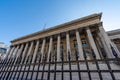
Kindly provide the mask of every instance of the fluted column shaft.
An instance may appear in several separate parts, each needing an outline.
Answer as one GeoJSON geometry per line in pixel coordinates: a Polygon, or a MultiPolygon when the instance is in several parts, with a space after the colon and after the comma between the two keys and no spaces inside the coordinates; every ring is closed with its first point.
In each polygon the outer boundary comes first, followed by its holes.
{"type": "Polygon", "coordinates": [[[94,40],[91,32],[89,28],[87,28],[86,33],[87,31],[87,36],[91,47],[93,50],[95,54],[97,59],[100,59],[100,56],[98,51],[94,40]]]}
{"type": "Polygon", "coordinates": [[[15,57],[17,53],[19,46],[18,44],[17,47],[16,47],[14,52],[12,56],[15,57]]]}
{"type": "Polygon", "coordinates": [[[26,58],[25,62],[27,62],[28,57],[31,53],[33,46],[34,43],[32,41],[28,52],[26,58]]]}
{"type": "Polygon", "coordinates": [[[16,53],[16,58],[14,64],[15,64],[18,58],[21,54],[23,49],[23,43],[20,48],[20,50],[19,48],[17,52],[16,53]]]}
{"type": "Polygon", "coordinates": [[[76,36],[78,48],[79,53],[79,57],[82,61],[84,59],[83,52],[82,44],[81,41],[80,37],[79,32],[80,31],[76,30],[76,36]]]}
{"type": "Polygon", "coordinates": [[[68,61],[68,56],[70,55],[71,57],[71,53],[70,42],[69,33],[67,31],[66,36],[66,41],[67,45],[66,43],[67,53],[67,59],[68,61]],[[69,53],[69,54],[68,54],[68,53],[69,53]]]}
{"type": "Polygon", "coordinates": [[[5,58],[7,59],[10,55],[10,53],[12,49],[12,47],[10,47],[7,53],[5,58]]]}
{"type": "Polygon", "coordinates": [[[49,47],[48,54],[47,61],[49,61],[51,50],[52,52],[52,45],[53,39],[54,38],[50,37],[49,47]]]}
{"type": "Polygon", "coordinates": [[[24,62],[26,61],[24,61],[26,56],[25,56],[27,51],[28,45],[28,43],[26,43],[22,56],[22,59],[21,64],[24,62]]]}
{"type": "Polygon", "coordinates": [[[15,56],[18,57],[22,54],[22,51],[24,46],[23,43],[18,51],[17,55],[15,56]]]}
{"type": "Polygon", "coordinates": [[[107,44],[107,43],[101,33],[98,34],[102,42],[103,47],[105,51],[107,54],[106,54],[108,58],[112,58],[113,55],[112,54],[107,44]]]}
{"type": "Polygon", "coordinates": [[[37,40],[37,42],[34,52],[32,62],[33,64],[35,61],[35,60],[37,53],[39,46],[39,40],[37,40]]]}
{"type": "Polygon", "coordinates": [[[13,52],[15,48],[15,46],[13,46],[10,52],[9,58],[12,57],[13,52]]]}
{"type": "Polygon", "coordinates": [[[108,55],[109,58],[113,58],[114,57],[112,52],[111,48],[112,45],[113,47],[118,54],[119,56],[120,54],[120,53],[116,46],[115,44],[114,46],[114,42],[113,44],[110,39],[106,33],[103,27],[101,26],[99,26],[99,29],[100,33],[105,41],[109,52],[110,52],[108,55]],[[111,55],[110,56],[110,54],[111,54],[111,55]],[[110,46],[110,45],[111,45],[111,46],[110,46]]]}
{"type": "Polygon", "coordinates": [[[60,35],[58,35],[57,40],[57,61],[60,61],[60,35]]]}
{"type": "Polygon", "coordinates": [[[45,45],[46,41],[44,37],[42,44],[41,53],[41,63],[43,60],[43,55],[45,54],[44,49],[45,49],[45,45]]]}

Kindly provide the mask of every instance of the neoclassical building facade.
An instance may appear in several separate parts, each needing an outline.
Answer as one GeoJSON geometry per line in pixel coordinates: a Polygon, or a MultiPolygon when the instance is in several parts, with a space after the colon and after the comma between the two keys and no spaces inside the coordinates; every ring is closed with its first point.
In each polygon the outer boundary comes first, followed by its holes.
{"type": "Polygon", "coordinates": [[[75,60],[76,55],[79,60],[84,60],[85,58],[89,60],[91,60],[93,57],[92,51],[93,53],[94,51],[94,56],[96,56],[97,59],[102,59],[104,54],[103,53],[104,50],[108,58],[114,58],[114,53],[113,55],[112,49],[114,49],[114,50],[119,57],[120,52],[114,43],[112,42],[111,41],[104,29],[101,19],[102,14],[100,13],[97,14],[97,13],[85,17],[68,22],[60,25],[55,26],[51,28],[41,31],[28,35],[15,39],[11,41],[11,45],[7,55],[7,58],[14,58],[15,56],[16,60],[19,56],[20,60],[20,63],[26,63],[30,62],[34,63],[37,62],[41,57],[40,61],[42,62],[45,61],[49,61],[50,57],[52,62],[53,61],[56,59],[57,61],[61,61],[62,60],[67,61],[69,57],[71,60],[75,60]]]}

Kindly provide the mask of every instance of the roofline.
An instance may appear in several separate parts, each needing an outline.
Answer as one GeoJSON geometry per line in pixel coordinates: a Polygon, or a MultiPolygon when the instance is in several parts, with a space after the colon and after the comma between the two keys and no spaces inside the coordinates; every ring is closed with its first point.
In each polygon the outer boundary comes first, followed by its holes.
{"type": "Polygon", "coordinates": [[[102,13],[96,13],[94,14],[93,14],[80,18],[73,20],[72,20],[68,22],[66,22],[62,24],[51,27],[47,29],[36,32],[22,37],[18,38],[15,39],[10,42],[12,42],[16,41],[20,39],[21,39],[35,35],[41,33],[45,31],[51,30],[59,27],[68,25],[73,23],[87,19],[91,18],[92,17],[99,16],[99,19],[101,19],[102,13]]]}
{"type": "Polygon", "coordinates": [[[107,34],[110,35],[120,34],[120,29],[117,29],[113,30],[107,31],[107,34]]]}
{"type": "Polygon", "coordinates": [[[120,32],[120,29],[117,29],[113,30],[107,31],[107,33],[116,32],[120,32]]]}

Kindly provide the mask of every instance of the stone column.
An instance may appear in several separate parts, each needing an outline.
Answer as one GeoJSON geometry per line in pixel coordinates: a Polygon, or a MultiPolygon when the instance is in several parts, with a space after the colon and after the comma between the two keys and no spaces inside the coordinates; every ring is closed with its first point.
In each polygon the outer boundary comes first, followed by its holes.
{"type": "Polygon", "coordinates": [[[37,53],[39,46],[39,40],[37,40],[37,42],[34,52],[32,62],[33,64],[35,61],[35,60],[37,53]]]}
{"type": "Polygon", "coordinates": [[[13,52],[15,48],[15,46],[13,46],[10,52],[9,58],[12,57],[13,52]]]}
{"type": "Polygon", "coordinates": [[[120,57],[120,52],[114,42],[111,41],[111,45],[113,46],[119,57],[120,57]]]}
{"type": "MultiPolygon", "coordinates": [[[[102,47],[103,49],[103,45],[100,38],[99,39],[99,35],[97,35],[96,40],[95,40],[97,44],[96,45],[98,48],[99,53],[101,60],[103,58],[101,50],[102,47]]],[[[98,32],[97,31],[97,33],[98,33],[98,32]]]]}
{"type": "Polygon", "coordinates": [[[60,61],[60,35],[58,35],[57,40],[57,61],[60,61]]]}
{"type": "Polygon", "coordinates": [[[10,59],[11,53],[14,47],[12,46],[8,56],[7,57],[8,59],[9,57],[10,59]]]}
{"type": "Polygon", "coordinates": [[[17,47],[15,49],[15,51],[14,51],[12,56],[15,57],[17,53],[19,46],[18,44],[17,47]]]}
{"type": "Polygon", "coordinates": [[[15,55],[17,53],[19,46],[18,44],[14,49],[11,55],[12,58],[16,58],[15,55]]]}
{"type": "Polygon", "coordinates": [[[101,33],[98,33],[99,36],[102,43],[103,47],[105,50],[106,54],[108,58],[112,58],[113,55],[112,54],[109,47],[108,46],[104,38],[101,33]]]}
{"type": "Polygon", "coordinates": [[[18,48],[18,50],[15,57],[16,57],[14,64],[15,64],[18,58],[21,54],[23,49],[23,43],[20,48],[19,50],[18,48]]]}
{"type": "Polygon", "coordinates": [[[95,43],[91,32],[89,28],[88,27],[86,31],[87,33],[88,39],[92,49],[93,49],[93,50],[95,54],[97,59],[100,59],[100,56],[95,43]]]}
{"type": "Polygon", "coordinates": [[[48,53],[47,62],[49,62],[50,53],[53,54],[51,53],[52,49],[52,40],[53,42],[52,36],[50,37],[49,48],[48,53]]]}
{"type": "Polygon", "coordinates": [[[12,56],[15,50],[15,46],[13,46],[12,50],[11,50],[9,58],[8,56],[9,60],[6,61],[10,62],[8,61],[13,62],[13,56],[12,56]]]}
{"type": "Polygon", "coordinates": [[[66,41],[67,45],[66,43],[67,53],[67,61],[68,59],[68,55],[69,57],[68,52],[70,52],[70,56],[71,56],[71,52],[70,43],[69,33],[67,31],[66,36],[66,41]]]}
{"type": "Polygon", "coordinates": [[[45,45],[46,41],[44,37],[42,44],[41,53],[41,63],[43,59],[43,55],[46,53],[44,53],[45,45]]]}
{"type": "Polygon", "coordinates": [[[23,43],[18,51],[17,55],[15,56],[18,57],[21,55],[21,54],[24,46],[23,43]]]}
{"type": "MultiPolygon", "coordinates": [[[[25,57],[29,43],[26,43],[25,47],[22,55],[21,65],[23,63],[23,60],[26,60],[24,59],[26,56],[25,57]]],[[[25,61],[24,62],[25,62],[25,61]]]]}
{"type": "Polygon", "coordinates": [[[25,62],[27,62],[28,57],[31,53],[32,52],[33,44],[34,44],[33,41],[32,41],[29,49],[27,54],[25,62]]]}
{"type": "MultiPolygon", "coordinates": [[[[116,46],[116,45],[113,44],[105,31],[103,27],[104,26],[99,26],[99,29],[100,33],[103,37],[105,41],[107,46],[110,53],[111,54],[113,55],[111,48],[112,45],[113,47],[116,51],[119,56],[120,54],[120,53],[116,46]],[[111,45],[111,46],[110,47],[110,45],[111,45]]],[[[108,56],[109,58],[113,58],[115,56],[108,56]]]]}
{"type": "Polygon", "coordinates": [[[83,52],[82,43],[80,37],[79,32],[80,31],[76,30],[76,36],[78,48],[80,61],[81,60],[84,60],[83,52]]]}
{"type": "Polygon", "coordinates": [[[12,49],[12,47],[10,47],[7,53],[5,58],[7,59],[10,55],[10,53],[12,49]]]}

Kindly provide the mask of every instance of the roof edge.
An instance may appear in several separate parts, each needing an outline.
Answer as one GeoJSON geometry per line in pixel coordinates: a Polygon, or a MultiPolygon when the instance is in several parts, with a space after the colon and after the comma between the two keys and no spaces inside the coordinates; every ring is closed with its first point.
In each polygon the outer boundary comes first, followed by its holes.
{"type": "Polygon", "coordinates": [[[102,16],[102,11],[101,13],[96,13],[83,17],[73,20],[66,22],[62,24],[57,25],[46,29],[45,30],[41,30],[37,32],[31,34],[25,35],[27,36],[23,36],[19,38],[17,38],[15,39],[10,41],[11,43],[18,40],[28,37],[41,33],[48,30],[54,29],[58,27],[67,25],[71,24],[75,22],[81,21],[87,19],[97,16],[99,16],[100,21],[102,16]]]}

